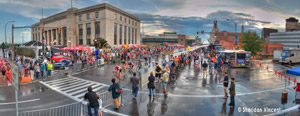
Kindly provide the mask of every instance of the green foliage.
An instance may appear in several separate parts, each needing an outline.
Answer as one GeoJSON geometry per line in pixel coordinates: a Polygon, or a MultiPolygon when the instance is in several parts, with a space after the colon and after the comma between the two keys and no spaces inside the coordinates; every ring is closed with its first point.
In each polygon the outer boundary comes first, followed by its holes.
{"type": "Polygon", "coordinates": [[[100,48],[105,48],[109,46],[106,40],[102,39],[100,42],[100,48]]]}
{"type": "Polygon", "coordinates": [[[35,58],[35,51],[33,49],[23,48],[17,48],[16,51],[17,55],[23,55],[27,57],[35,58]]]}
{"type": "Polygon", "coordinates": [[[264,48],[264,44],[262,39],[258,36],[256,32],[249,31],[245,33],[244,33],[241,40],[242,46],[242,48],[246,51],[250,51],[252,56],[256,56],[258,52],[262,52],[264,48]]]}

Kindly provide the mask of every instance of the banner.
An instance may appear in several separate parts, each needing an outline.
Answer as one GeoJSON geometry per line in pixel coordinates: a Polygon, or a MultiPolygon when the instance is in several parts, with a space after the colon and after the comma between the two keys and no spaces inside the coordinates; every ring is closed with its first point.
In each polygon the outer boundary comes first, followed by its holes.
{"type": "Polygon", "coordinates": [[[104,59],[98,59],[98,65],[104,65],[104,59]]]}

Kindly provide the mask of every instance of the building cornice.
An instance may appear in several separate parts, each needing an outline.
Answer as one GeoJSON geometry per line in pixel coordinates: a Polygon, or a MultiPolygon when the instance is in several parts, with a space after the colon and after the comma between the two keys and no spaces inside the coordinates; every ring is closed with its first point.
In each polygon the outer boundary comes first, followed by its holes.
{"type": "Polygon", "coordinates": [[[121,14],[136,20],[136,21],[140,22],[140,19],[135,16],[128,13],[118,8],[106,3],[101,4],[97,5],[96,5],[80,9],[76,11],[76,15],[80,15],[85,13],[87,12],[91,12],[97,10],[107,9],[121,14]]]}

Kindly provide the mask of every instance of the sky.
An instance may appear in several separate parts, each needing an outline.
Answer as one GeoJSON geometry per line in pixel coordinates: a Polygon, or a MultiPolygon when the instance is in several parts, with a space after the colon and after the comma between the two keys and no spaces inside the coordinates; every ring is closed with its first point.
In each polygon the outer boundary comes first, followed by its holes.
{"type": "MultiPolygon", "coordinates": [[[[209,33],[212,29],[214,19],[218,21],[218,27],[220,31],[227,30],[225,31],[235,32],[234,22],[238,24],[237,32],[241,32],[241,25],[245,24],[245,31],[255,31],[259,34],[261,33],[261,29],[265,27],[279,29],[279,31],[284,31],[286,18],[293,17],[300,19],[300,0],[73,0],[73,7],[82,8],[103,3],[108,3],[140,18],[141,22],[141,33],[149,35],[156,35],[168,31],[173,31],[181,34],[192,35],[196,36],[196,32],[203,30],[209,33]],[[232,21],[227,21],[226,19],[230,19],[232,21]]],[[[38,22],[42,17],[42,7],[44,10],[44,18],[66,10],[71,7],[71,0],[0,0],[0,42],[2,43],[5,38],[5,24],[9,21],[16,21],[12,24],[16,26],[29,26],[38,22]]],[[[16,43],[20,43],[24,41],[29,41],[31,37],[30,29],[16,29],[14,33],[16,43]]],[[[12,34],[11,31],[11,23],[8,23],[7,28],[7,41],[10,42],[12,34]]],[[[204,35],[200,35],[200,37],[205,39],[209,36],[205,33],[204,35]]]]}

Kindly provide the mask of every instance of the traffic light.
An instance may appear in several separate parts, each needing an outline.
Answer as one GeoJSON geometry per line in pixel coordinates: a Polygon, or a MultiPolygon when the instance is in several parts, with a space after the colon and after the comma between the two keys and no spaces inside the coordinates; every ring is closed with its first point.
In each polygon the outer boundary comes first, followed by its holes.
{"type": "Polygon", "coordinates": [[[73,35],[77,34],[76,33],[76,29],[73,30],[73,35]]]}
{"type": "Polygon", "coordinates": [[[42,32],[44,29],[44,27],[41,27],[42,32]]]}
{"type": "Polygon", "coordinates": [[[58,28],[58,31],[57,31],[59,35],[61,32],[61,28],[58,28]]]}
{"type": "Polygon", "coordinates": [[[58,28],[58,32],[57,30],[58,34],[60,34],[61,30],[61,28],[58,28]]]}

